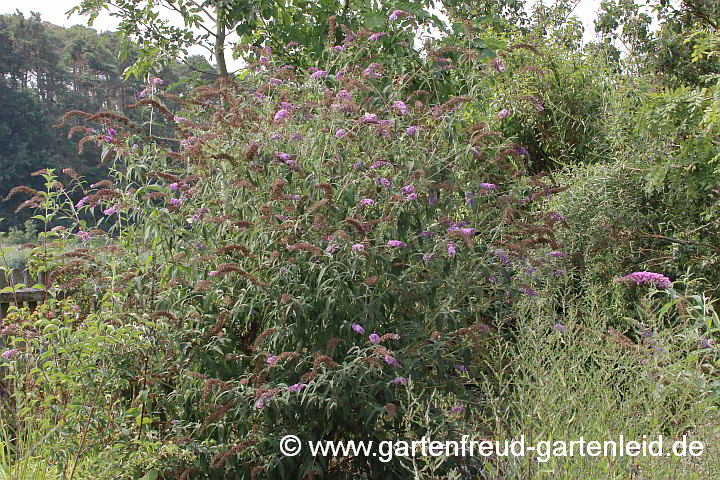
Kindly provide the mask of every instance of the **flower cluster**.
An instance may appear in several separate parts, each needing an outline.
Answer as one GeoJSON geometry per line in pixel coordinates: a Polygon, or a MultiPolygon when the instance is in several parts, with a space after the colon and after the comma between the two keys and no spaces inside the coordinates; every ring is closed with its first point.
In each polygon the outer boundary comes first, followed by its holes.
{"type": "Polygon", "coordinates": [[[641,271],[637,272],[634,272],[619,278],[615,281],[633,283],[637,285],[652,285],[658,288],[672,288],[672,283],[670,279],[663,275],[658,273],[646,271],[641,271]]]}
{"type": "Polygon", "coordinates": [[[2,354],[2,358],[6,360],[9,360],[20,352],[16,349],[7,349],[9,350],[5,350],[2,354]]]}

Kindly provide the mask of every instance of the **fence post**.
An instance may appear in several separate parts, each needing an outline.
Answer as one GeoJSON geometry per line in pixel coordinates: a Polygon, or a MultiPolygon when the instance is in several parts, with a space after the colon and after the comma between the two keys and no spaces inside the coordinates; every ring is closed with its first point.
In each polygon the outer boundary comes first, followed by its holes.
{"type": "Polygon", "coordinates": [[[43,283],[48,277],[46,273],[36,276],[43,282],[36,282],[35,278],[31,275],[28,269],[22,270],[14,269],[7,272],[7,279],[4,275],[0,275],[0,289],[10,286],[16,287],[19,284],[25,284],[25,288],[16,288],[14,292],[8,292],[0,293],[0,319],[6,317],[8,313],[10,304],[16,304],[17,308],[22,308],[25,303],[31,312],[35,311],[39,303],[44,303],[47,299],[47,286],[43,289],[35,289],[31,286],[36,283],[43,283]]]}
{"type": "MultiPolygon", "coordinates": [[[[4,303],[0,302],[0,319],[6,317],[9,309],[9,303],[4,303]]],[[[0,289],[4,288],[9,285],[6,276],[7,272],[3,271],[0,274],[0,289]]]]}

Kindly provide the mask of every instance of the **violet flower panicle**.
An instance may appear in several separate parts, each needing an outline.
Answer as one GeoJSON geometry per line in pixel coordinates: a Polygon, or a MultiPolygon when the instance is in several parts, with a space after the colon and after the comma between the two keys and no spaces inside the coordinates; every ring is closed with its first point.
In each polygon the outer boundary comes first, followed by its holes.
{"type": "Polygon", "coordinates": [[[634,283],[637,285],[652,285],[659,288],[671,288],[672,286],[670,279],[663,275],[658,273],[646,271],[640,271],[631,273],[623,277],[618,278],[614,281],[621,282],[634,283]]]}
{"type": "Polygon", "coordinates": [[[394,10],[390,15],[388,19],[390,21],[395,21],[400,18],[402,18],[407,15],[405,14],[407,13],[402,10],[394,10]]]}

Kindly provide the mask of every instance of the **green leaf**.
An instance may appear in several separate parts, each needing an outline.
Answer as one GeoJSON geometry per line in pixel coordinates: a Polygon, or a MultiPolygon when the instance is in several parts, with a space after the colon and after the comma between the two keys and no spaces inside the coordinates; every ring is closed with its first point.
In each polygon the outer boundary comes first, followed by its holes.
{"type": "Polygon", "coordinates": [[[148,480],[155,480],[157,479],[159,475],[159,471],[155,469],[148,471],[143,478],[143,479],[148,480]]]}
{"type": "Polygon", "coordinates": [[[376,13],[367,13],[362,16],[362,21],[365,27],[372,30],[376,30],[385,25],[386,21],[385,14],[376,13]]]}
{"type": "Polygon", "coordinates": [[[140,425],[142,422],[142,425],[146,425],[151,424],[153,420],[151,417],[140,415],[138,415],[135,420],[137,425],[140,425]]]}

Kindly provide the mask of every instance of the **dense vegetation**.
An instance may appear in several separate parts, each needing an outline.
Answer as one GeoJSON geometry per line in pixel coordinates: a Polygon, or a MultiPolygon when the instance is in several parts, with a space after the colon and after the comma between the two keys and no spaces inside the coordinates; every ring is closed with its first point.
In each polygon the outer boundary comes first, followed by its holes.
{"type": "MultiPolygon", "coordinates": [[[[234,76],[220,68],[217,82],[197,77],[191,88],[173,89],[179,64],[160,69],[167,51],[178,53],[192,41],[170,28],[142,32],[154,2],[123,2],[126,34],[145,39],[127,65],[144,80],[132,88],[121,82],[119,66],[82,97],[106,99],[67,111],[57,124],[85,147],[95,144],[108,169],[102,181],[76,165],[52,159],[8,195],[19,211],[32,210],[41,231],[29,262],[32,270],[48,272],[51,298],[34,312],[13,308],[0,326],[1,364],[0,474],[8,478],[181,478],[658,479],[711,479],[720,475],[718,433],[720,321],[712,303],[719,292],[720,100],[718,9],[713,1],[660,2],[652,14],[661,21],[656,32],[648,28],[652,17],[627,0],[601,2],[598,43],[581,45],[582,32],[566,1],[524,12],[522,2],[508,1],[442,2],[450,20],[442,37],[415,48],[417,31],[435,20],[424,2],[387,2],[382,9],[349,1],[339,16],[336,2],[290,2],[259,13],[225,3],[215,5],[216,38],[245,18],[299,16],[295,31],[254,25],[236,50],[249,64],[234,76]],[[455,439],[529,440],[689,437],[706,445],[701,457],[555,457],[546,462],[505,456],[381,457],[316,455],[305,448],[296,456],[282,456],[279,444],[286,434],[308,441],[455,439]],[[144,91],[131,108],[122,101],[125,89],[144,91]]],[[[59,94],[43,94],[38,79],[30,89],[17,74],[4,76],[9,90],[57,113],[59,94]]],[[[101,40],[80,27],[59,33],[101,40]]],[[[108,2],[85,0],[86,14],[108,2]]]]}

